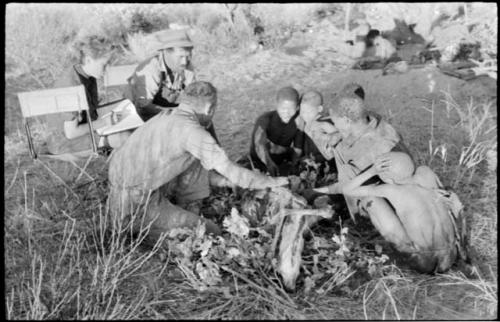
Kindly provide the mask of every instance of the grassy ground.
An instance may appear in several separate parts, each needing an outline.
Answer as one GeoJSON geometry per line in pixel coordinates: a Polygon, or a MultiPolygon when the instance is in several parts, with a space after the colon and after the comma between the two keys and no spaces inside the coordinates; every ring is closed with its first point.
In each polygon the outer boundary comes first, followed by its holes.
{"type": "MultiPolygon", "coordinates": [[[[475,272],[466,277],[456,266],[444,275],[423,275],[404,268],[388,264],[382,266],[376,275],[353,282],[358,276],[349,278],[350,292],[341,291],[339,287],[327,288],[327,292],[317,292],[319,285],[307,293],[303,275],[299,278],[297,291],[290,293],[284,292],[277,279],[259,272],[223,271],[224,282],[201,291],[194,279],[182,271],[174,255],[161,247],[145,246],[137,239],[120,238],[109,229],[111,224],[106,216],[107,164],[103,158],[93,160],[87,168],[88,176],[72,166],[58,161],[47,162],[53,174],[42,163],[30,161],[15,96],[16,91],[37,88],[37,81],[31,77],[18,77],[6,83],[6,127],[4,157],[4,221],[6,318],[11,319],[247,319],[453,319],[493,319],[497,317],[497,192],[496,171],[488,168],[481,142],[496,149],[496,83],[484,78],[467,82],[446,76],[431,67],[397,75],[381,76],[381,71],[350,71],[339,54],[326,49],[319,51],[305,45],[306,51],[269,50],[252,54],[238,53],[221,57],[200,57],[199,73],[214,83],[219,91],[219,106],[214,122],[222,145],[233,160],[249,149],[248,141],[254,120],[259,114],[272,108],[275,92],[281,86],[291,84],[301,91],[312,86],[323,93],[327,102],[346,82],[357,81],[366,89],[368,105],[390,121],[400,133],[420,164],[428,164],[435,170],[446,186],[453,187],[465,206],[465,213],[471,232],[470,237],[475,263],[475,272]],[[485,123],[480,123],[488,102],[492,102],[485,123]],[[432,91],[428,90],[431,79],[436,83],[432,91]]],[[[43,126],[34,126],[37,144],[44,140],[43,126]]],[[[344,221],[350,232],[346,238],[354,240],[356,229],[352,222],[344,221]]],[[[325,239],[339,233],[336,226],[333,230],[322,229],[325,239]]]]}

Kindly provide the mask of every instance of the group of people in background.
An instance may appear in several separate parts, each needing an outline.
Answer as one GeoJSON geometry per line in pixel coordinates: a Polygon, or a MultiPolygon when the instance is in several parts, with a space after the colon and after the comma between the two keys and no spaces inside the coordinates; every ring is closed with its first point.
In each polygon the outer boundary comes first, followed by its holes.
{"type": "MultiPolygon", "coordinates": [[[[332,101],[326,102],[318,90],[308,90],[301,94],[291,86],[277,89],[273,110],[265,112],[256,119],[250,140],[250,169],[230,160],[219,143],[212,119],[217,108],[217,90],[211,83],[197,80],[191,64],[193,43],[184,30],[165,30],[155,34],[162,45],[154,55],[139,64],[129,79],[129,89],[125,95],[145,123],[135,130],[126,132],[112,153],[109,164],[109,196],[110,214],[119,221],[130,223],[136,232],[148,227],[150,238],[156,239],[163,233],[175,228],[192,227],[204,221],[208,233],[221,234],[221,228],[200,214],[201,201],[210,195],[210,186],[236,186],[252,189],[263,189],[289,185],[289,176],[295,174],[301,158],[308,157],[320,163],[329,163],[328,171],[338,173],[338,182],[330,186],[315,188],[317,194],[343,194],[351,215],[366,215],[385,239],[393,243],[398,250],[411,255],[418,270],[426,272],[445,271],[455,262],[462,250],[456,223],[463,207],[455,194],[445,190],[436,174],[428,166],[417,165],[399,133],[379,115],[368,109],[364,89],[357,83],[346,84],[332,101]],[[142,217],[133,220],[138,213],[142,217]]],[[[90,116],[96,128],[114,121],[100,117],[108,114],[113,105],[99,106],[96,80],[103,75],[105,66],[110,62],[112,48],[104,41],[94,39],[80,48],[80,61],[70,68],[69,78],[56,86],[84,85],[90,107],[89,114],[67,115],[53,122],[54,135],[48,145],[50,153],[73,152],[89,144],[88,127],[82,126],[90,116]]]]}

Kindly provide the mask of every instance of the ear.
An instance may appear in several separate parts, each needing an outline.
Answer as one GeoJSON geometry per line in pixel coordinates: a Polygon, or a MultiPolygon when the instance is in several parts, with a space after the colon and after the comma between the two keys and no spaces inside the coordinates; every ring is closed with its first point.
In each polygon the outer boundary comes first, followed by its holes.
{"type": "Polygon", "coordinates": [[[318,113],[322,112],[324,108],[323,105],[319,105],[321,106],[318,106],[318,113]]]}
{"type": "Polygon", "coordinates": [[[205,102],[203,106],[203,113],[208,115],[210,112],[210,111],[212,104],[209,102],[205,102]]]}

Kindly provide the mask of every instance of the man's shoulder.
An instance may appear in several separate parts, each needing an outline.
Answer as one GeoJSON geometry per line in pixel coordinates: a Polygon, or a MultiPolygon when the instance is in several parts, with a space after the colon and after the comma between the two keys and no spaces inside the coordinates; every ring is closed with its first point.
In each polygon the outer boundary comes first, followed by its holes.
{"type": "Polygon", "coordinates": [[[278,113],[275,111],[268,111],[259,115],[256,120],[256,126],[259,125],[267,125],[273,117],[273,116],[278,113]]]}
{"type": "Polygon", "coordinates": [[[374,112],[370,112],[369,117],[369,123],[371,130],[368,134],[381,137],[397,142],[401,139],[401,136],[391,124],[385,120],[378,114],[374,112]]]}
{"type": "Polygon", "coordinates": [[[270,110],[272,111],[267,111],[263,113],[260,114],[258,118],[269,118],[275,116],[273,115],[277,115],[277,111],[275,110],[270,110]]]}

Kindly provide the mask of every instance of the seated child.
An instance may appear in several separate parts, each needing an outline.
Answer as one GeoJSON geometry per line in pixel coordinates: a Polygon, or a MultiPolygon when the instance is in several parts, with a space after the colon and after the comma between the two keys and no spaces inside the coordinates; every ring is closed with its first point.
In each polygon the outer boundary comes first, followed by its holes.
{"type": "Polygon", "coordinates": [[[302,141],[303,137],[300,132],[297,125],[299,98],[298,92],[293,87],[284,87],[279,90],[277,94],[277,101],[276,110],[267,112],[258,117],[253,130],[250,149],[250,158],[254,167],[264,172],[269,172],[272,176],[288,174],[286,167],[291,164],[296,164],[301,153],[302,141]]]}
{"type": "Polygon", "coordinates": [[[463,257],[460,242],[460,236],[456,227],[456,222],[463,207],[455,193],[442,190],[441,182],[432,170],[425,166],[419,166],[415,172],[412,160],[407,154],[400,152],[389,152],[379,156],[371,167],[353,179],[343,184],[336,183],[330,186],[315,189],[319,192],[341,194],[357,197],[373,196],[386,198],[393,208],[414,248],[412,258],[416,259],[415,265],[419,271],[428,272],[445,272],[457,260],[458,250],[463,257]],[[382,180],[383,184],[373,185],[362,185],[365,181],[377,175],[382,180]]]}
{"type": "MultiPolygon", "coordinates": [[[[311,90],[302,95],[300,103],[300,113],[299,126],[304,136],[302,149],[303,157],[311,159],[320,165],[319,172],[320,176],[326,165],[327,165],[330,173],[336,171],[336,167],[334,157],[327,154],[326,155],[322,154],[325,149],[319,149],[315,141],[312,137],[315,130],[329,131],[324,126],[331,127],[331,132],[335,131],[334,127],[330,123],[320,122],[317,120],[320,118],[323,107],[323,96],[317,91],[311,90]]],[[[317,142],[321,144],[321,140],[317,142]]]]}

